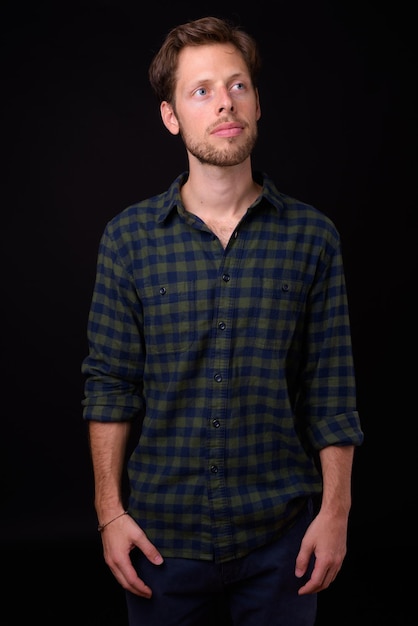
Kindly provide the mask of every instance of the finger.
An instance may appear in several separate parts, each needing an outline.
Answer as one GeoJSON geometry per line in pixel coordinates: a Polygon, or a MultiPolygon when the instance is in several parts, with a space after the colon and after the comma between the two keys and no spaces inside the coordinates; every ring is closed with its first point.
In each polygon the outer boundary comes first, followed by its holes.
{"type": "Polygon", "coordinates": [[[156,565],[162,564],[164,559],[153,543],[149,540],[142,529],[140,529],[140,537],[136,544],[137,546],[150,562],[156,565]]]}
{"type": "Polygon", "coordinates": [[[124,565],[123,567],[116,564],[110,568],[113,574],[123,588],[128,591],[136,595],[149,599],[152,595],[152,589],[140,578],[139,578],[136,571],[132,565],[124,565]]]}

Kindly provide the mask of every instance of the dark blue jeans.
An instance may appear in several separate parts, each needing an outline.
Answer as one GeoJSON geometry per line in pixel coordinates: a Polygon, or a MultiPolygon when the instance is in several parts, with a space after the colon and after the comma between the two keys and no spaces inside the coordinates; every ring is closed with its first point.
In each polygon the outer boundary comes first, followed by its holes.
{"type": "Polygon", "coordinates": [[[295,561],[303,535],[312,518],[312,508],[307,506],[299,516],[295,524],[276,542],[254,551],[247,556],[222,564],[212,562],[178,558],[166,558],[161,566],[152,565],[137,549],[131,556],[138,574],[154,591],[150,601],[126,592],[129,626],[293,626],[314,626],[317,607],[317,595],[298,596],[297,591],[307,578],[297,579],[294,574],[295,561]]]}

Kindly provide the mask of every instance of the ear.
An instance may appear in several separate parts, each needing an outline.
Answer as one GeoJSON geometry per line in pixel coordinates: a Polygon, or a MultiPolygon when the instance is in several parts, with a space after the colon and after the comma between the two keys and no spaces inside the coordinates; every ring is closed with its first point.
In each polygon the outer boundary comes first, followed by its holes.
{"type": "Polygon", "coordinates": [[[261,109],[259,95],[258,89],[256,89],[256,116],[257,122],[261,117],[261,109]]]}
{"type": "Polygon", "coordinates": [[[163,101],[160,106],[160,111],[162,120],[165,126],[173,135],[177,135],[179,132],[179,124],[176,116],[173,109],[172,105],[167,102],[168,101],[163,101]]]}

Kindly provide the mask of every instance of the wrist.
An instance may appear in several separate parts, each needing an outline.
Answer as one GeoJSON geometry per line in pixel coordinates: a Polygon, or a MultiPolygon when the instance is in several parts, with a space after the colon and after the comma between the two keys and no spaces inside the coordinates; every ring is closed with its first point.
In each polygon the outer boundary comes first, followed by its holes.
{"type": "Polygon", "coordinates": [[[125,510],[111,518],[106,521],[102,522],[99,521],[97,530],[99,531],[97,532],[103,532],[104,529],[110,524],[123,516],[128,514],[128,510],[125,510]]]}

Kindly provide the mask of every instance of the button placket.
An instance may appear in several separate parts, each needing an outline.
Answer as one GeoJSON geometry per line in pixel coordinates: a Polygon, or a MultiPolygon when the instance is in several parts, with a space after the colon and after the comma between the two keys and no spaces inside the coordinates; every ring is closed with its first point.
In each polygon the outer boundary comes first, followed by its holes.
{"type": "Polygon", "coordinates": [[[225,462],[225,451],[228,423],[228,398],[230,367],[231,341],[234,323],[235,301],[235,273],[238,277],[242,254],[245,252],[243,241],[236,247],[237,239],[232,246],[228,246],[227,252],[223,257],[224,267],[220,269],[218,281],[217,296],[215,303],[217,314],[214,324],[214,342],[212,378],[212,385],[209,381],[211,417],[208,422],[208,454],[207,458],[208,494],[213,522],[212,528],[215,552],[219,554],[230,555],[231,538],[233,530],[230,525],[228,511],[229,499],[225,477],[226,473],[225,462]]]}

